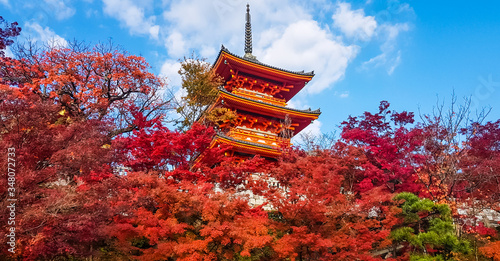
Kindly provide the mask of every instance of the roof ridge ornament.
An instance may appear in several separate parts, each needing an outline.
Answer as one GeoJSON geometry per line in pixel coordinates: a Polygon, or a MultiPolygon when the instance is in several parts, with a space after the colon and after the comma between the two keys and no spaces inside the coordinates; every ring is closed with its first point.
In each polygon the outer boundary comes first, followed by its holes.
{"type": "Polygon", "coordinates": [[[252,36],[251,23],[250,8],[249,3],[247,3],[247,7],[246,11],[247,11],[246,15],[245,34],[245,53],[244,58],[255,60],[256,60],[256,58],[253,54],[252,56],[252,36]]]}

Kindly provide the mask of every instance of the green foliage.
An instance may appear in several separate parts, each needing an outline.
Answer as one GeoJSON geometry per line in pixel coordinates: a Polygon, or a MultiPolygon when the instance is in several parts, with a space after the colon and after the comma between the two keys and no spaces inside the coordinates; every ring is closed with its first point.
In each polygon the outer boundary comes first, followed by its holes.
{"type": "Polygon", "coordinates": [[[395,229],[395,230],[391,232],[391,236],[392,240],[400,242],[404,241],[413,242],[415,237],[413,228],[408,227],[400,227],[402,228],[395,229]]]}
{"type": "Polygon", "coordinates": [[[134,238],[131,242],[132,246],[143,249],[146,249],[151,247],[149,239],[143,236],[142,237],[134,238]]]}
{"type": "Polygon", "coordinates": [[[397,243],[408,244],[412,250],[411,260],[419,261],[422,260],[453,260],[454,253],[461,253],[466,254],[471,251],[468,241],[460,239],[455,235],[455,228],[452,222],[451,213],[449,206],[445,204],[437,204],[428,199],[421,199],[411,193],[404,192],[395,196],[394,200],[399,203],[399,207],[402,210],[400,216],[403,220],[402,224],[391,232],[390,238],[397,243]]]}
{"type": "Polygon", "coordinates": [[[443,261],[445,260],[441,255],[431,256],[433,257],[426,255],[413,255],[410,257],[410,261],[443,261]]]}
{"type": "Polygon", "coordinates": [[[185,57],[183,62],[181,62],[181,67],[178,73],[180,74],[182,81],[182,87],[186,93],[177,104],[177,112],[181,115],[182,119],[178,121],[181,129],[189,128],[204,112],[207,107],[213,103],[217,96],[218,92],[218,87],[223,84],[223,79],[219,76],[211,69],[211,65],[203,59],[193,56],[189,58],[185,57]]]}
{"type": "Polygon", "coordinates": [[[279,222],[283,222],[285,221],[283,215],[283,214],[278,211],[274,211],[272,210],[267,212],[268,216],[269,219],[275,221],[279,222]]]}

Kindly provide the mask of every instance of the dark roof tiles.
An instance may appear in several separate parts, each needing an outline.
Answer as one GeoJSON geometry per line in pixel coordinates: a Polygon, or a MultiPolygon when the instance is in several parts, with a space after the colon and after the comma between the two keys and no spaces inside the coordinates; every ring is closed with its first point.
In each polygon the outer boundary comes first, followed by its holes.
{"type": "MultiPolygon", "coordinates": [[[[300,71],[293,71],[287,70],[277,67],[262,63],[256,59],[252,59],[244,57],[242,57],[231,52],[223,45],[222,44],[221,49],[217,57],[220,57],[221,53],[224,52],[241,59],[257,64],[273,69],[279,70],[285,72],[290,73],[307,76],[314,76],[314,71],[308,72],[304,72],[304,70],[300,71]]],[[[219,58],[215,59],[218,60],[218,59],[219,58]]]]}

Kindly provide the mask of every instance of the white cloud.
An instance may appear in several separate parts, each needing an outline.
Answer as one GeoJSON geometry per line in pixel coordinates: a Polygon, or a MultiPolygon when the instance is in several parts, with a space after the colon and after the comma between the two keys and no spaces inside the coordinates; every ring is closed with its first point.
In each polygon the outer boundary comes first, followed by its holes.
{"type": "MultiPolygon", "coordinates": [[[[314,70],[316,75],[311,82],[307,85],[302,93],[317,94],[329,88],[343,77],[347,67],[359,51],[359,47],[354,45],[347,45],[342,42],[340,37],[331,33],[328,28],[315,21],[302,1],[294,0],[278,0],[274,1],[254,0],[251,4],[253,39],[253,53],[259,61],[275,66],[290,70],[303,70],[310,71],[314,70]]],[[[163,16],[165,23],[160,33],[167,49],[170,58],[175,59],[188,55],[193,50],[210,62],[214,59],[222,43],[230,50],[238,55],[243,55],[246,1],[238,0],[231,1],[225,0],[206,1],[202,0],[180,0],[178,1],[165,1],[163,16]]],[[[325,5],[323,1],[317,1],[323,4],[313,3],[313,5],[325,5]]],[[[302,94],[302,99],[307,95],[302,94]]]]}
{"type": "Polygon", "coordinates": [[[186,44],[181,33],[180,33],[176,31],[170,34],[167,38],[165,42],[165,46],[167,49],[168,53],[171,57],[175,57],[181,54],[181,55],[186,54],[186,50],[185,46],[186,44]]]}
{"type": "Polygon", "coordinates": [[[392,59],[389,69],[387,71],[388,74],[391,76],[397,66],[400,64],[401,60],[401,51],[398,51],[397,55],[396,57],[392,59]]]}
{"type": "Polygon", "coordinates": [[[310,83],[305,88],[309,94],[314,94],[319,93],[326,89],[343,77],[346,69],[349,63],[356,55],[358,51],[358,46],[347,46],[338,40],[326,30],[319,27],[318,23],[312,20],[303,20],[289,25],[284,31],[278,39],[274,40],[269,47],[262,51],[262,56],[257,53],[257,57],[262,61],[266,63],[292,70],[315,70],[316,75],[310,83]]]}
{"type": "Polygon", "coordinates": [[[284,27],[272,27],[267,29],[261,33],[260,34],[258,41],[256,45],[263,49],[268,48],[283,35],[284,27]]]}
{"type": "Polygon", "coordinates": [[[368,61],[367,61],[363,63],[362,62],[361,69],[368,70],[372,68],[384,67],[386,70],[388,75],[392,75],[392,74],[397,67],[401,62],[401,51],[399,51],[394,55],[390,52],[386,53],[382,53],[372,58],[368,61]]]}
{"type": "Polygon", "coordinates": [[[342,93],[338,96],[341,98],[348,98],[349,97],[349,93],[350,92],[346,91],[342,93]]]}
{"type": "Polygon", "coordinates": [[[402,3],[398,5],[399,1],[393,1],[393,3],[390,3],[389,10],[391,12],[397,15],[404,14],[411,16],[415,15],[414,14],[414,11],[412,7],[407,3],[402,3]]]}
{"type": "Polygon", "coordinates": [[[49,10],[54,13],[55,16],[57,20],[61,20],[66,19],[74,15],[76,10],[72,8],[67,6],[65,0],[44,0],[44,1],[46,5],[46,10],[49,10]]]}
{"type": "Polygon", "coordinates": [[[159,25],[154,25],[149,28],[149,33],[154,39],[158,39],[160,27],[159,25]]]}
{"type": "Polygon", "coordinates": [[[322,135],[321,128],[322,124],[323,123],[318,120],[314,120],[312,123],[302,130],[299,134],[294,136],[291,140],[292,144],[303,144],[304,142],[305,141],[301,138],[304,136],[314,137],[318,137],[322,135]]]}
{"type": "Polygon", "coordinates": [[[104,13],[119,20],[123,25],[129,29],[131,34],[148,35],[154,39],[158,39],[160,29],[159,25],[155,24],[156,16],[145,17],[145,8],[137,5],[133,2],[129,0],[103,0],[104,5],[103,9],[104,13]]]}
{"type": "Polygon", "coordinates": [[[302,133],[306,133],[310,134],[314,136],[317,136],[321,134],[321,130],[322,122],[318,121],[320,120],[315,120],[309,125],[300,132],[302,133]]]}
{"type": "Polygon", "coordinates": [[[387,60],[387,55],[386,53],[382,53],[378,55],[363,63],[362,66],[363,69],[376,68],[381,66],[382,65],[386,64],[387,60]]]}
{"type": "Polygon", "coordinates": [[[62,37],[58,35],[48,27],[43,28],[41,25],[35,22],[31,23],[30,22],[26,22],[23,29],[22,33],[24,36],[28,36],[34,41],[40,42],[56,47],[64,47],[68,46],[68,42],[62,37]]]}
{"type": "Polygon", "coordinates": [[[89,9],[85,11],[85,14],[87,18],[97,17],[99,15],[99,11],[93,9],[89,9]]]}
{"type": "Polygon", "coordinates": [[[8,45],[5,50],[5,56],[7,57],[14,58],[14,54],[13,54],[11,49],[8,45]]]}
{"type": "Polygon", "coordinates": [[[298,99],[300,98],[296,96],[289,101],[288,102],[286,107],[292,108],[295,109],[300,109],[304,110],[310,108],[310,106],[304,103],[306,101],[303,99],[298,99]]]}
{"type": "Polygon", "coordinates": [[[380,31],[379,33],[383,39],[383,43],[380,47],[381,53],[367,61],[362,63],[361,69],[368,70],[372,68],[376,68],[381,67],[385,68],[385,69],[390,76],[401,62],[401,51],[396,49],[397,43],[397,39],[400,34],[409,30],[409,25],[406,23],[399,23],[394,25],[388,24],[384,24],[380,26],[380,31]]]}
{"type": "Polygon", "coordinates": [[[181,85],[181,79],[179,74],[178,73],[181,67],[180,62],[173,60],[166,60],[163,64],[160,71],[160,76],[162,77],[166,77],[167,79],[167,83],[168,83],[170,87],[177,87],[181,85]]]}
{"type": "MultiPolygon", "coordinates": [[[[260,62],[290,70],[314,70],[316,75],[299,95],[304,99],[309,94],[317,94],[331,87],[344,77],[346,69],[360,51],[361,47],[353,44],[346,44],[342,40],[361,40],[367,42],[377,40],[381,45],[382,54],[363,64],[363,68],[382,66],[391,74],[402,60],[395,47],[397,35],[405,30],[404,24],[392,25],[388,23],[379,24],[373,16],[366,15],[363,9],[353,10],[350,4],[342,2],[335,4],[322,0],[317,0],[306,3],[296,0],[278,0],[272,1],[252,0],[251,7],[253,38],[253,53],[260,62]],[[322,18],[333,17],[333,25],[338,29],[330,31],[329,27],[314,20],[313,12],[320,11],[322,18]]],[[[243,55],[244,35],[246,0],[216,0],[212,1],[200,0],[180,0],[176,1],[164,0],[161,26],[159,34],[171,59],[179,59],[193,51],[212,62],[222,43],[233,53],[243,55]]],[[[402,4],[398,11],[405,12],[409,7],[402,4]]],[[[349,93],[339,93],[338,98],[347,98],[349,93]]]]}
{"type": "Polygon", "coordinates": [[[344,3],[340,2],[337,6],[336,12],[332,17],[334,20],[334,25],[338,28],[349,38],[360,39],[358,40],[366,41],[370,40],[374,33],[377,27],[377,23],[373,16],[365,16],[363,9],[351,10],[351,5],[348,3],[344,3]]]}
{"type": "Polygon", "coordinates": [[[367,70],[380,67],[386,71],[389,75],[393,74],[395,70],[400,64],[402,60],[401,50],[397,47],[401,40],[399,35],[410,30],[410,25],[409,21],[415,19],[415,13],[412,7],[407,3],[403,3],[393,2],[389,4],[387,9],[378,14],[385,14],[378,16],[378,20],[385,21],[379,25],[375,33],[378,39],[377,40],[381,42],[380,49],[380,53],[362,64],[360,68],[364,70],[367,70]]]}
{"type": "MultiPolygon", "coordinates": [[[[167,87],[162,94],[165,97],[174,98],[174,103],[182,103],[182,97],[187,95],[186,89],[181,88],[181,78],[178,72],[181,66],[180,62],[173,60],[169,59],[164,62],[161,68],[160,75],[162,77],[166,77],[168,86],[167,87]]],[[[168,115],[169,119],[180,119],[182,116],[175,110],[169,110],[168,115]]]]}
{"type": "MultiPolygon", "coordinates": [[[[398,65],[402,61],[401,54],[397,48],[398,39],[401,33],[408,29],[408,24],[394,24],[396,20],[406,22],[405,18],[386,21],[367,15],[363,9],[355,9],[344,0],[335,1],[315,0],[307,2],[296,0],[252,0],[250,4],[252,18],[253,40],[253,53],[260,62],[290,70],[314,70],[316,75],[296,97],[289,102],[290,107],[301,109],[308,108],[307,95],[318,94],[332,87],[344,77],[346,70],[360,51],[364,44],[379,45],[381,53],[377,53],[361,67],[368,68],[381,67],[390,74],[394,72],[398,65]],[[324,21],[329,21],[333,17],[333,22],[325,26],[324,21]]],[[[243,55],[246,1],[240,0],[181,0],[175,1],[163,0],[163,14],[157,18],[160,26],[159,37],[163,42],[171,60],[165,62],[162,67],[162,73],[170,78],[170,86],[180,86],[180,78],[177,73],[179,67],[174,60],[189,55],[193,50],[198,55],[207,58],[212,63],[222,43],[234,54],[243,55]]],[[[349,91],[332,91],[335,99],[345,99],[349,97],[349,91]]],[[[405,13],[409,6],[401,5],[397,11],[405,13]]],[[[321,122],[317,122],[311,128],[320,129],[321,122]]],[[[179,96],[181,92],[177,88],[174,92],[179,96]]],[[[376,1],[367,0],[366,4],[376,1]]]]}
{"type": "MultiPolygon", "coordinates": [[[[181,32],[185,43],[185,48],[188,52],[191,50],[205,50],[203,56],[208,55],[216,55],[222,43],[233,52],[237,54],[242,54],[244,46],[244,34],[246,1],[240,0],[216,0],[212,1],[200,0],[181,0],[179,1],[168,1],[163,14],[166,24],[164,28],[165,42],[174,32],[181,32]]],[[[270,28],[285,27],[289,24],[301,19],[310,19],[311,16],[304,11],[299,5],[295,4],[295,0],[278,0],[274,1],[256,0],[251,2],[251,6],[253,37],[254,45],[262,39],[260,33],[265,31],[270,28]]],[[[187,53],[179,54],[174,58],[180,58],[187,53]]],[[[216,57],[206,57],[211,59],[216,57]]]]}
{"type": "Polygon", "coordinates": [[[217,48],[217,51],[214,47],[207,45],[202,45],[200,49],[200,53],[201,57],[211,57],[217,54],[219,50],[217,48]]]}
{"type": "Polygon", "coordinates": [[[384,31],[387,36],[386,37],[386,43],[391,44],[394,42],[401,32],[405,32],[409,30],[409,25],[406,23],[396,23],[398,24],[391,25],[389,24],[383,25],[381,29],[384,31]]]}
{"type": "Polygon", "coordinates": [[[7,0],[0,0],[0,3],[6,6],[7,7],[11,6],[9,5],[9,1],[7,0]]]}

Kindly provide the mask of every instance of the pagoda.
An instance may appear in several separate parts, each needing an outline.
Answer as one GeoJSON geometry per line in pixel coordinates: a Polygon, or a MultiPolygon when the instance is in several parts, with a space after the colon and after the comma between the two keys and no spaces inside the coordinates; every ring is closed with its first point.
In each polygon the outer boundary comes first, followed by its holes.
{"type": "Polygon", "coordinates": [[[287,107],[288,101],[296,95],[314,76],[314,72],[297,72],[286,70],[261,63],[252,54],[252,42],[251,21],[249,5],[247,5],[245,36],[245,55],[241,57],[232,53],[223,45],[213,66],[213,70],[223,78],[223,84],[219,89],[218,95],[214,103],[207,108],[206,115],[218,108],[227,108],[236,114],[236,119],[223,121],[216,125],[217,133],[212,142],[211,147],[221,144],[228,144],[232,146],[232,150],[228,154],[242,160],[257,154],[270,159],[277,158],[281,153],[281,147],[291,146],[290,139],[314,121],[320,114],[320,110],[300,110],[287,107]]]}

